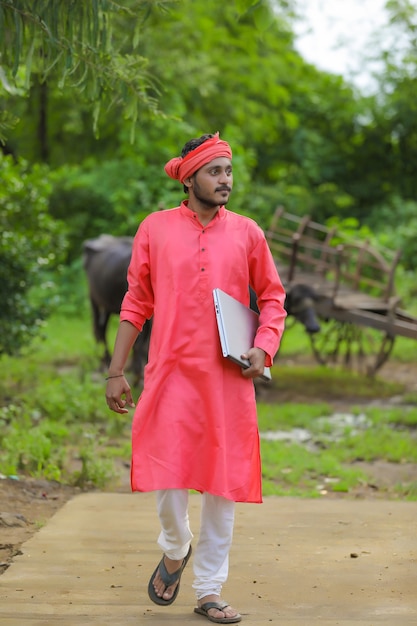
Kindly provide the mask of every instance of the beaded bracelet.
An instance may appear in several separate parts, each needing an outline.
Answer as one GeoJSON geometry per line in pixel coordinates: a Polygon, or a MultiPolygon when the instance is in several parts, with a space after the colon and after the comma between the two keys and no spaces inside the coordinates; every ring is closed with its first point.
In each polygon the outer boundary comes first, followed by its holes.
{"type": "Polygon", "coordinates": [[[124,375],[125,374],[121,374],[119,375],[115,375],[106,377],[105,380],[113,379],[114,378],[123,377],[124,375]]]}

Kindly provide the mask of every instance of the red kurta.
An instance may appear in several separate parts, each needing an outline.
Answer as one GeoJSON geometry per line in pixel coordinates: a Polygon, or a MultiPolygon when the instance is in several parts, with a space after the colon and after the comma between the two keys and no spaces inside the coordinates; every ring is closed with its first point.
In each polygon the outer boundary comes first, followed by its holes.
{"type": "Polygon", "coordinates": [[[189,209],[186,201],[178,208],[153,213],[143,220],[136,235],[128,275],[129,288],[122,305],[120,320],[128,320],[140,330],[146,318],[154,316],[148,363],[145,368],[143,391],[136,407],[132,429],[132,490],[149,491],[160,489],[184,488],[207,492],[238,502],[261,502],[261,467],[255,396],[253,381],[242,376],[240,367],[222,356],[215,315],[212,292],[217,287],[249,305],[249,283],[258,295],[261,323],[254,343],[268,354],[266,365],[271,364],[284,329],[285,311],[283,307],[285,294],[263,232],[253,220],[221,208],[208,226],[202,226],[196,214],[189,209]]]}

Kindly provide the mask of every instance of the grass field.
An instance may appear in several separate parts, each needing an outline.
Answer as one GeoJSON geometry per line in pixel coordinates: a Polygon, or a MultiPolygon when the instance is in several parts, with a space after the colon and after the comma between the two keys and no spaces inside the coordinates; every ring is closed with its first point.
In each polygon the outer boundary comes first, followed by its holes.
{"type": "MultiPolygon", "coordinates": [[[[326,491],[349,494],[368,479],[362,470],[356,467],[356,460],[368,461],[381,460],[394,464],[408,463],[417,464],[416,428],[417,424],[417,398],[408,394],[407,405],[391,405],[388,400],[405,392],[401,384],[376,378],[371,380],[354,372],[313,364],[299,365],[296,358],[311,355],[308,339],[302,328],[295,327],[288,331],[273,369],[274,381],[266,396],[260,393],[258,406],[265,493],[315,497],[326,491]],[[335,422],[335,404],[342,401],[352,421],[335,422]]],[[[6,476],[35,476],[88,488],[107,488],[118,483],[118,469],[130,459],[130,419],[109,411],[104,400],[105,375],[99,368],[101,350],[93,340],[89,310],[81,310],[78,316],[57,315],[47,323],[43,339],[38,341],[19,358],[2,357],[0,364],[0,473],[6,476]]],[[[392,358],[402,362],[413,362],[415,346],[411,340],[398,341],[392,358]]],[[[417,482],[395,486],[395,497],[417,499],[417,482]]],[[[117,320],[112,320],[108,341],[113,344],[117,320]]],[[[141,389],[133,389],[136,397],[141,389]]]]}

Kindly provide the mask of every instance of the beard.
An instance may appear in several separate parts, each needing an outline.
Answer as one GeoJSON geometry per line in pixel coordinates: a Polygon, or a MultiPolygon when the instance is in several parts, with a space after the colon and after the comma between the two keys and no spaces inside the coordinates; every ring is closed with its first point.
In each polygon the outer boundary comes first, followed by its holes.
{"type": "Polygon", "coordinates": [[[226,205],[230,197],[230,193],[231,191],[230,187],[222,187],[215,189],[214,193],[205,192],[203,191],[195,178],[194,177],[193,193],[196,199],[200,202],[203,207],[209,210],[214,208],[220,205],[226,205]],[[216,192],[219,192],[223,190],[227,191],[229,196],[220,202],[215,196],[216,192]]]}

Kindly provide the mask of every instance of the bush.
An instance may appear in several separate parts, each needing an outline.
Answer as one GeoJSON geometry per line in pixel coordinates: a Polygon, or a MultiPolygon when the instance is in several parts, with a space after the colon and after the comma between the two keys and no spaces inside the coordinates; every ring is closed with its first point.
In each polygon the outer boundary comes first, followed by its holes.
{"type": "MultiPolygon", "coordinates": [[[[142,163],[139,156],[100,163],[91,159],[78,166],[66,167],[53,172],[53,188],[49,202],[49,213],[56,219],[65,220],[69,245],[66,263],[69,265],[82,256],[82,246],[85,239],[95,238],[105,233],[117,236],[134,236],[141,220],[149,213],[160,208],[162,204],[168,206],[166,193],[161,197],[161,190],[169,180],[161,167],[157,171],[149,165],[142,163]]],[[[182,190],[178,184],[178,196],[182,190]]]]}
{"type": "Polygon", "coordinates": [[[42,324],[52,310],[53,304],[52,292],[53,284],[47,280],[47,270],[58,267],[65,249],[65,240],[62,223],[52,220],[48,214],[47,205],[50,187],[47,168],[36,166],[30,169],[26,162],[13,163],[10,158],[0,155],[0,166],[2,174],[2,182],[0,191],[0,354],[16,355],[29,340],[37,335],[42,324]]]}
{"type": "Polygon", "coordinates": [[[114,215],[113,206],[110,200],[100,191],[89,185],[73,179],[59,181],[54,187],[49,200],[49,213],[56,219],[65,221],[68,243],[66,263],[70,264],[82,255],[82,244],[84,240],[96,237],[102,233],[112,233],[113,229],[114,215]]]}
{"type": "Polygon", "coordinates": [[[417,232],[417,202],[397,197],[392,197],[389,203],[380,207],[374,211],[373,225],[379,232],[381,242],[388,247],[402,251],[400,262],[405,270],[417,270],[416,242],[417,232]]]}

